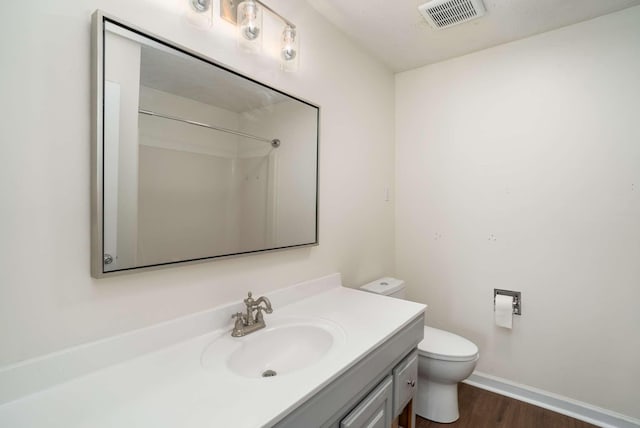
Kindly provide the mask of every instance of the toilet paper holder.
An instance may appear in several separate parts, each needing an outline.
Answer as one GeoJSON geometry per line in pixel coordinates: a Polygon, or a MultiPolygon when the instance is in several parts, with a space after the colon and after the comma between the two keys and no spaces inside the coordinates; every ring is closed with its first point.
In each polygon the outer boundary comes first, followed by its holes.
{"type": "Polygon", "coordinates": [[[494,311],[495,309],[495,301],[497,295],[505,295],[513,297],[513,315],[522,315],[521,306],[521,292],[517,291],[508,290],[500,289],[494,289],[494,311]]]}

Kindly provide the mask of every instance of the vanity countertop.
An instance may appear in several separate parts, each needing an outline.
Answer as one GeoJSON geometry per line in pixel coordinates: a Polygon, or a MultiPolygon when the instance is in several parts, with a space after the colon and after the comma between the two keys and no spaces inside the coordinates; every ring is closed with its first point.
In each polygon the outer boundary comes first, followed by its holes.
{"type": "MultiPolygon", "coordinates": [[[[132,427],[233,427],[237,428],[271,426],[342,374],[366,355],[423,313],[424,305],[336,286],[280,307],[274,306],[274,317],[313,317],[333,321],[344,331],[345,340],[327,357],[308,367],[285,375],[268,378],[246,378],[234,374],[224,367],[202,367],[201,358],[206,347],[217,338],[230,333],[231,325],[105,368],[0,405],[0,426],[13,428],[132,427]]],[[[264,318],[269,324],[269,314],[264,318]]]]}

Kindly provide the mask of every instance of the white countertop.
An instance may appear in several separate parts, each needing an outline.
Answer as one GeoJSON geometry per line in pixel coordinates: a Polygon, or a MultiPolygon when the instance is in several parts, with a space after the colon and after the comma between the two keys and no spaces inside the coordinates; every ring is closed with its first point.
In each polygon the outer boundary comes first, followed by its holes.
{"type": "MultiPolygon", "coordinates": [[[[117,364],[4,404],[0,406],[0,427],[14,428],[133,427],[172,427],[216,427],[253,428],[273,425],[352,366],[368,353],[403,328],[424,311],[425,305],[385,297],[343,287],[335,287],[282,307],[274,307],[274,317],[313,317],[326,319],[337,323],[344,331],[346,340],[326,358],[306,368],[285,375],[268,378],[246,378],[235,375],[223,367],[204,368],[201,363],[201,357],[206,347],[219,336],[231,332],[229,326],[117,364]]],[[[264,318],[268,326],[270,314],[264,318]]]]}

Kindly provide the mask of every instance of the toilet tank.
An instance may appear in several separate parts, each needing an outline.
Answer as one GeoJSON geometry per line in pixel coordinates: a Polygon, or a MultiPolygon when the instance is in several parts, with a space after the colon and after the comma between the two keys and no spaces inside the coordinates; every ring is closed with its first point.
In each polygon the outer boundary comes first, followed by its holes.
{"type": "Polygon", "coordinates": [[[390,277],[384,277],[361,286],[360,289],[369,292],[388,296],[396,298],[405,299],[405,284],[403,280],[390,277]]]}

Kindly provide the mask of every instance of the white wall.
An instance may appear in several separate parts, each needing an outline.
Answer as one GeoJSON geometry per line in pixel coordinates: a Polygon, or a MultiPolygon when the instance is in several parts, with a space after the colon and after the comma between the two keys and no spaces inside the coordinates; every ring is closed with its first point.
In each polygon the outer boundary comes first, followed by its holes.
{"type": "MultiPolygon", "coordinates": [[[[0,366],[77,344],[180,316],[244,297],[249,289],[258,294],[336,271],[342,272],[346,283],[355,285],[394,270],[393,251],[393,205],[384,202],[384,186],[393,186],[393,120],[394,82],[392,73],[364,53],[302,1],[273,0],[268,3],[299,26],[301,37],[301,60],[299,73],[282,74],[269,46],[265,55],[251,56],[237,52],[232,26],[216,18],[212,31],[202,31],[185,24],[179,12],[184,2],[176,0],[54,0],[38,0],[31,2],[0,2],[0,15],[7,18],[0,28],[0,115],[3,123],[0,129],[0,197],[0,366]],[[268,84],[321,105],[320,178],[320,246],[238,258],[100,280],[90,279],[90,186],[89,57],[90,15],[97,7],[214,58],[268,84]]],[[[278,31],[269,33],[278,43],[278,31]]]]}
{"type": "Polygon", "coordinates": [[[640,311],[637,307],[640,293],[640,6],[618,13],[445,62],[399,74],[396,78],[396,217],[397,275],[407,281],[411,298],[429,305],[426,323],[467,336],[480,346],[480,371],[556,393],[635,417],[640,417],[638,386],[640,382],[640,311]],[[493,326],[493,288],[517,289],[523,293],[523,316],[515,320],[513,332],[493,326]]]}

